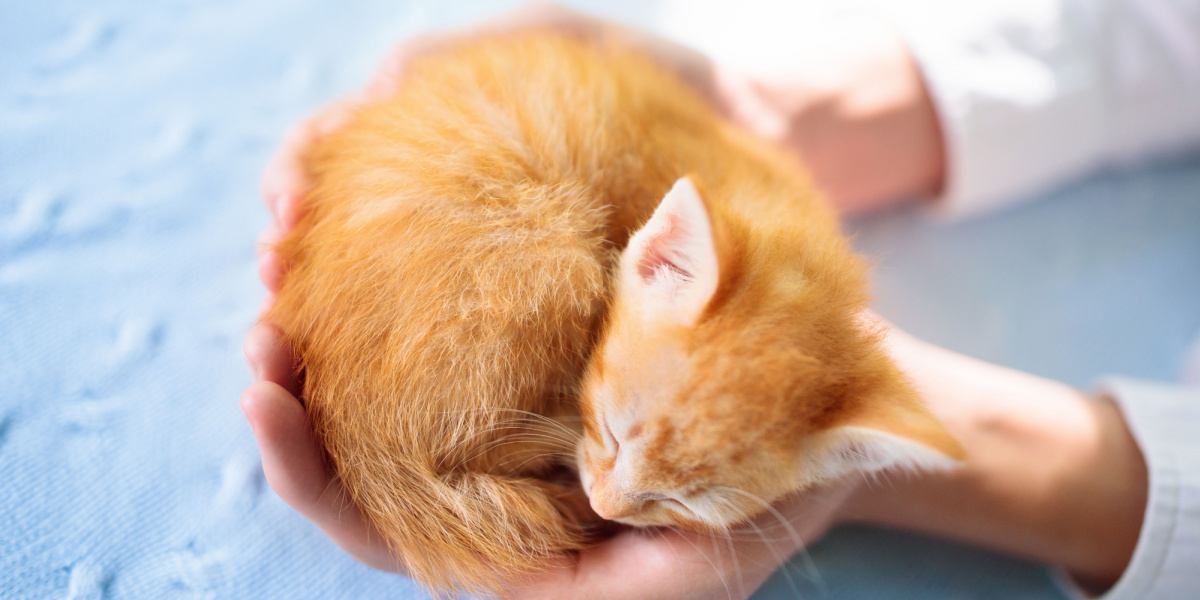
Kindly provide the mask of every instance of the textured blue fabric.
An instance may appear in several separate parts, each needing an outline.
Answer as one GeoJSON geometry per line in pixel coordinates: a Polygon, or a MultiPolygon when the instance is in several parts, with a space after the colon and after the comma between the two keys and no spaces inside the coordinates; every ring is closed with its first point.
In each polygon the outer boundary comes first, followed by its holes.
{"type": "MultiPolygon", "coordinates": [[[[176,0],[169,2],[0,2],[0,598],[421,598],[421,591],[402,577],[373,571],[346,557],[266,487],[255,446],[235,400],[249,380],[240,353],[241,336],[254,319],[262,293],[255,276],[254,239],[268,219],[257,198],[257,175],[286,125],[361,82],[390,42],[408,33],[491,15],[506,3],[289,2],[176,0]]],[[[912,210],[857,224],[859,245],[877,260],[880,311],[920,336],[972,354],[1083,385],[1108,372],[1169,381],[1187,340],[1200,328],[1200,158],[1185,158],[1119,175],[1108,175],[1059,191],[1056,199],[982,221],[948,226],[912,210]]],[[[854,598],[1058,598],[1041,567],[938,541],[866,529],[840,530],[770,582],[759,596],[854,598]]],[[[654,11],[635,1],[605,7],[605,11],[653,25],[654,11]]]]}

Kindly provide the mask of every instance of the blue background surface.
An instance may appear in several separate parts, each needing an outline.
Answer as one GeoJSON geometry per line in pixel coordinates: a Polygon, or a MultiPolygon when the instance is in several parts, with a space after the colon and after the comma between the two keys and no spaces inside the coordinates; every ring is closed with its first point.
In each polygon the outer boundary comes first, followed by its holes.
{"type": "MultiPolygon", "coordinates": [[[[404,578],[370,570],[347,557],[272,494],[263,479],[257,451],[235,401],[249,378],[240,353],[241,336],[255,318],[262,292],[255,275],[254,240],[268,218],[257,197],[258,174],[287,125],[362,83],[389,43],[411,33],[493,15],[509,3],[406,4],[379,0],[357,3],[174,0],[159,2],[6,2],[0,5],[0,596],[22,598],[359,598],[424,597],[404,578]]],[[[876,261],[877,308],[902,327],[947,347],[1082,386],[1111,373],[1174,381],[1186,347],[1200,330],[1200,156],[1185,156],[1069,185],[1034,204],[985,219],[950,224],[917,210],[900,211],[853,224],[858,245],[876,261]]],[[[1044,568],[953,544],[871,529],[844,529],[811,549],[812,564],[798,559],[759,593],[761,597],[1057,598],[1044,568]]],[[[605,5],[605,13],[657,28],[655,4],[624,2],[605,5]]]]}

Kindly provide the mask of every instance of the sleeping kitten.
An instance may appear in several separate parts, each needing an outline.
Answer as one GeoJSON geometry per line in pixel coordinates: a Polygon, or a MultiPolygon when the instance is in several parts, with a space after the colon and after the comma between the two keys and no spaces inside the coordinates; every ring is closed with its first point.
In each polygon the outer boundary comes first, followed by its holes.
{"type": "Polygon", "coordinates": [[[604,530],[572,471],[580,435],[578,400],[585,368],[590,376],[584,418],[583,473],[599,513],[633,523],[726,524],[759,510],[730,489],[768,500],[815,479],[870,465],[852,453],[862,449],[871,460],[931,456],[925,446],[953,455],[958,450],[920,406],[855,317],[866,301],[862,266],[851,255],[831,214],[793,160],[722,121],[697,94],[640,55],[607,45],[587,45],[547,33],[474,42],[414,61],[395,97],[362,109],[312,150],[306,165],[315,184],[305,198],[304,218],[278,248],[289,271],[268,318],[291,340],[305,372],[303,395],[311,421],[349,495],[415,578],[437,591],[496,592],[512,575],[539,569],[549,558],[593,543],[604,530]],[[610,316],[603,349],[587,367],[606,315],[610,316]],[[610,312],[614,271],[619,271],[621,294],[610,312]],[[672,184],[689,172],[700,189],[672,184]]]}
{"type": "Polygon", "coordinates": [[[619,262],[615,302],[586,376],[581,410],[586,434],[579,447],[579,473],[597,514],[629,525],[670,525],[719,530],[754,516],[783,496],[825,480],[892,467],[937,468],[952,466],[962,453],[958,445],[926,410],[858,318],[865,302],[861,266],[845,250],[830,219],[812,205],[812,195],[767,172],[741,171],[729,164],[704,196],[688,177],[677,181],[645,226],[632,237],[619,262]]]}

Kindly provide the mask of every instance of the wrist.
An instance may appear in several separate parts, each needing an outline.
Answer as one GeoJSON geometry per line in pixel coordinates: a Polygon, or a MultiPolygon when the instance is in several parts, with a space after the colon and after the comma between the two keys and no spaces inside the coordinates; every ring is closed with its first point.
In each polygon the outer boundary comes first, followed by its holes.
{"type": "Polygon", "coordinates": [[[967,450],[968,459],[954,471],[905,474],[859,490],[847,505],[845,519],[941,535],[1061,566],[1092,589],[1104,589],[1123,573],[1139,537],[1146,499],[1147,481],[1145,462],[1117,407],[1108,399],[1092,399],[1066,385],[966,358],[901,337],[892,339],[893,352],[928,403],[967,450]]]}

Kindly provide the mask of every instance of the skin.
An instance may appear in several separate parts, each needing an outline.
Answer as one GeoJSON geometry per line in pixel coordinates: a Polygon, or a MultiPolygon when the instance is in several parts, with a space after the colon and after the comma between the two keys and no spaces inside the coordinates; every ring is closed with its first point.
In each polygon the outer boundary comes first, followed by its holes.
{"type": "MultiPolygon", "coordinates": [[[[794,496],[776,505],[779,515],[766,515],[722,539],[681,532],[625,530],[605,543],[565,560],[546,572],[512,583],[508,596],[527,598],[724,598],[749,596],[781,563],[839,523],[860,522],[944,536],[1061,566],[1091,591],[1110,588],[1127,566],[1140,530],[1147,492],[1146,464],[1116,405],[1107,398],[1092,398],[1059,383],[968,358],[921,342],[888,326],[888,350],[970,457],[958,471],[891,476],[878,483],[846,482],[794,496]],[[781,518],[796,535],[755,535],[755,531],[785,531],[781,518]]],[[[763,79],[725,71],[698,53],[648,35],[554,7],[539,6],[507,16],[479,29],[415,39],[398,46],[363,93],[329,107],[291,132],[263,178],[263,197],[274,219],[259,243],[259,274],[269,293],[263,307],[269,306],[286,270],[270,246],[297,221],[307,181],[302,164],[304,149],[336,128],[352,106],[385,97],[403,81],[404,65],[409,58],[466,38],[534,27],[552,28],[588,39],[611,34],[660,61],[711,99],[718,110],[747,127],[799,153],[843,214],[861,213],[938,192],[944,178],[945,158],[936,112],[910,54],[895,33],[868,25],[851,26],[810,49],[824,59],[782,77],[763,79]]],[[[300,386],[288,345],[270,324],[259,324],[248,333],[244,349],[256,381],[241,396],[241,405],[261,449],[264,472],[274,491],[354,557],[378,569],[400,571],[400,565],[356,510],[330,470],[297,396],[300,386]]]]}

